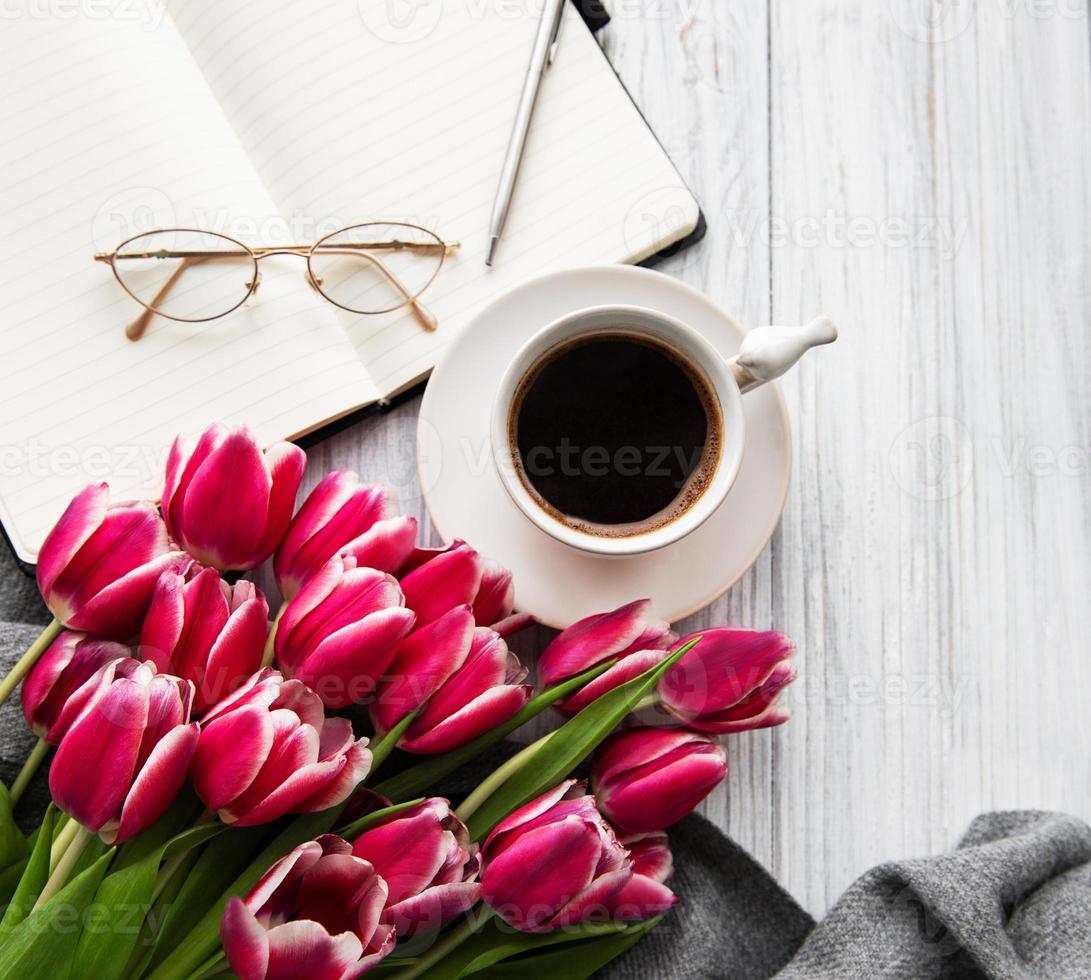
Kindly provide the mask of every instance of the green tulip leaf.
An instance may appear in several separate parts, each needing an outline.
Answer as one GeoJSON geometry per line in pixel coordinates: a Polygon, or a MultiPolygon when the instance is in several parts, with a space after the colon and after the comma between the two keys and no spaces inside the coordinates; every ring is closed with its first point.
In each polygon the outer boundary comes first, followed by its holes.
{"type": "Polygon", "coordinates": [[[352,823],[335,831],[339,836],[350,841],[363,833],[368,829],[388,817],[411,808],[423,802],[425,798],[420,798],[374,811],[358,819],[352,823]]]}
{"type": "Polygon", "coordinates": [[[375,791],[396,802],[419,796],[446,776],[456,771],[557,702],[578,690],[613,666],[616,661],[610,660],[566,681],[548,688],[529,700],[521,710],[505,723],[459,748],[430,758],[385,781],[374,787],[375,791]]]}
{"type": "Polygon", "coordinates": [[[300,815],[291,820],[275,838],[231,883],[213,902],[210,893],[205,896],[205,912],[192,929],[148,975],[155,980],[184,980],[194,974],[208,959],[216,954],[220,947],[220,922],[229,897],[247,895],[271,866],[298,845],[331,831],[344,809],[344,804],[324,811],[300,815]]]}
{"type": "Polygon", "coordinates": [[[173,828],[170,814],[121,848],[116,866],[103,880],[94,897],[94,920],[88,922],[80,938],[76,953],[82,975],[93,977],[120,977],[142,935],[145,917],[153,905],[160,876],[174,870],[169,863],[161,872],[160,865],[181,857],[191,849],[221,833],[225,827],[219,823],[205,823],[177,832],[164,840],[165,833],[173,828]]]}
{"type": "Polygon", "coordinates": [[[52,802],[47,809],[37,835],[34,848],[0,924],[0,946],[4,943],[13,930],[29,915],[34,903],[44,887],[49,875],[50,855],[52,846],[54,826],[58,811],[52,802]]]}
{"type": "Polygon", "coordinates": [[[528,976],[538,980],[585,980],[633,946],[659,922],[661,918],[657,917],[600,937],[564,945],[529,955],[518,955],[513,959],[498,961],[489,954],[474,961],[461,975],[479,980],[525,980],[528,976]]]}
{"type": "Polygon", "coordinates": [[[12,897],[31,853],[30,845],[14,821],[13,810],[8,789],[0,784],[0,905],[7,903],[12,897]]]}
{"type": "Polygon", "coordinates": [[[637,677],[599,697],[553,733],[549,739],[531,758],[533,764],[522,767],[473,812],[466,822],[472,839],[479,841],[506,816],[564,780],[616,727],[652,689],[663,675],[700,640],[696,638],[681,647],[660,663],[637,677]]]}
{"type": "Polygon", "coordinates": [[[275,835],[275,828],[267,825],[245,828],[229,828],[204,846],[191,869],[171,896],[159,929],[132,970],[131,976],[141,976],[146,969],[158,966],[195,927],[208,910],[210,897],[223,895],[242,872],[253,862],[275,835]]]}
{"type": "MultiPolygon", "coordinates": [[[[66,980],[71,975],[78,943],[84,930],[93,926],[95,896],[115,852],[111,848],[43,905],[32,911],[5,937],[0,954],[0,980],[23,980],[40,977],[52,980],[66,980]]],[[[95,976],[80,969],[79,976],[95,976]]],[[[49,837],[42,834],[42,841],[49,837]]]]}

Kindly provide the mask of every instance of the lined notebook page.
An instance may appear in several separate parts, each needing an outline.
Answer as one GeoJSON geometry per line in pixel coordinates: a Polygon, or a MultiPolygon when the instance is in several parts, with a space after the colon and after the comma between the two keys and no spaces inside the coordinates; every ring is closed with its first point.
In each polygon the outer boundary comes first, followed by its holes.
{"type": "Polygon", "coordinates": [[[281,229],[275,207],[170,19],[148,2],[126,6],[127,15],[99,16],[10,17],[0,32],[0,215],[0,452],[0,516],[21,558],[32,561],[44,535],[72,494],[87,482],[108,479],[115,500],[158,493],[165,450],[176,431],[196,431],[213,419],[249,422],[268,441],[300,433],[377,396],[334,317],[303,283],[303,267],[286,258],[262,262],[263,283],[252,308],[203,325],[157,320],[139,343],[127,341],[122,330],[140,309],[115,282],[108,266],[91,261],[95,251],[110,251],[131,234],[154,227],[196,225],[248,237],[281,229]]]}
{"type": "Polygon", "coordinates": [[[595,39],[569,4],[556,61],[544,81],[511,214],[494,270],[484,269],[488,219],[540,12],[539,0],[434,0],[410,5],[373,0],[266,0],[259,9],[205,0],[169,0],[170,9],[247,152],[281,210],[301,226],[335,228],[373,217],[410,220],[463,243],[424,297],[441,324],[435,334],[424,333],[411,316],[345,317],[343,322],[367,368],[384,392],[397,391],[432,369],[444,347],[475,312],[502,291],[535,275],[566,266],[638,261],[691,232],[698,218],[697,206],[609,66],[595,39]]]}

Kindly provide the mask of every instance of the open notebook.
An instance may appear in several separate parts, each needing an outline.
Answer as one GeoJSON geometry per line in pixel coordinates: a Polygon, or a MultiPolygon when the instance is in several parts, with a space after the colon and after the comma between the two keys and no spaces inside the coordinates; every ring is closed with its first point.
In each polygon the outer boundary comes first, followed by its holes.
{"type": "Polygon", "coordinates": [[[500,292],[534,275],[564,266],[640,261],[692,232],[700,210],[575,11],[568,9],[556,61],[544,83],[516,196],[495,268],[483,266],[492,200],[537,22],[536,5],[460,0],[415,5],[416,16],[398,21],[382,0],[227,4],[210,0],[143,0],[130,4],[72,6],[59,13],[8,18],[0,35],[0,215],[0,519],[20,559],[32,562],[45,534],[71,495],[89,481],[107,479],[115,500],[158,495],[165,451],[176,432],[196,432],[211,421],[246,422],[266,441],[299,437],[367,405],[386,400],[425,377],[467,320],[500,292]],[[258,245],[310,242],[337,228],[376,218],[412,221],[462,243],[423,298],[440,325],[429,334],[407,313],[353,315],[323,301],[307,286],[303,261],[284,256],[261,261],[261,290],[246,307],[208,323],[179,323],[156,317],[139,343],[127,341],[123,328],[141,310],[93,255],[154,227],[200,227],[258,245]]]}

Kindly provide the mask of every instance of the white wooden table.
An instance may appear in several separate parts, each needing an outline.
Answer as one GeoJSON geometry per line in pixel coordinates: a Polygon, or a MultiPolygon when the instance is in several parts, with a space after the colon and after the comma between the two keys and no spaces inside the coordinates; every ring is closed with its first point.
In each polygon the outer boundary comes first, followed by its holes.
{"type": "MultiPolygon", "coordinates": [[[[603,42],[633,95],[704,205],[711,227],[706,241],[661,268],[706,291],[746,323],[795,322],[826,309],[843,327],[840,342],[783,382],[793,421],[796,465],[785,518],[759,563],[727,597],[679,626],[683,631],[719,622],[785,630],[799,643],[801,678],[787,694],[796,717],[780,729],[730,739],[731,775],[704,810],[813,913],[821,914],[854,878],[879,861],[948,849],[978,812],[996,808],[1055,808],[1091,817],[1091,493],[1091,343],[1089,167],[1091,163],[1091,57],[1084,0],[944,0],[931,42],[921,0],[620,0],[603,42]]],[[[343,432],[312,452],[312,475],[340,465],[397,485],[407,510],[425,517],[414,478],[414,403],[343,432]]]]}

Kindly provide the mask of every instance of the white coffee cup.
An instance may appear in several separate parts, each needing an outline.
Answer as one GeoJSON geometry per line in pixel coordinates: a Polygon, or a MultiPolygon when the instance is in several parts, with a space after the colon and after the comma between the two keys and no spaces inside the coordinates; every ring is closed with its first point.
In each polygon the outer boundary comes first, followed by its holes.
{"type": "Polygon", "coordinates": [[[683,538],[699,526],[722,504],[737,477],[746,438],[742,394],[785,373],[809,348],[834,342],[838,331],[828,316],[821,316],[802,327],[764,326],[748,332],[736,357],[727,360],[699,332],[666,314],[637,306],[599,306],[573,312],[545,326],[516,353],[502,377],[493,407],[490,432],[493,459],[504,487],[526,517],[552,538],[581,551],[608,557],[629,556],[657,550],[683,538]],[[528,374],[560,346],[600,334],[627,335],[652,341],[675,351],[704,382],[718,403],[722,435],[719,455],[699,497],[670,522],[626,535],[598,535],[570,525],[543,507],[525,485],[518,463],[518,448],[513,444],[510,419],[514,400],[528,374]]]}

